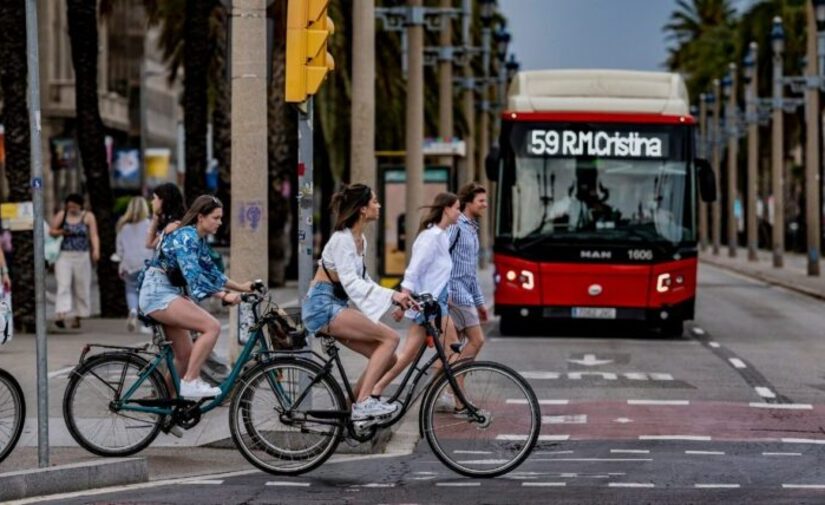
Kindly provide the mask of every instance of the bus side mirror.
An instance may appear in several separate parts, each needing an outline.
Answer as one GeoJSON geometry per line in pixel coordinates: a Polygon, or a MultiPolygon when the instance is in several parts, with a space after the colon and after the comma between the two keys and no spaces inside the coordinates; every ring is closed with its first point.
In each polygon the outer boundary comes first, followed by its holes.
{"type": "Polygon", "coordinates": [[[485,159],[485,169],[488,180],[495,182],[498,178],[498,174],[501,157],[500,148],[496,146],[490,147],[490,149],[485,159]]]}
{"type": "Polygon", "coordinates": [[[707,202],[714,202],[716,199],[716,186],[714,174],[709,162],[705,159],[695,159],[694,163],[697,169],[697,175],[700,194],[702,201],[707,202]]]}

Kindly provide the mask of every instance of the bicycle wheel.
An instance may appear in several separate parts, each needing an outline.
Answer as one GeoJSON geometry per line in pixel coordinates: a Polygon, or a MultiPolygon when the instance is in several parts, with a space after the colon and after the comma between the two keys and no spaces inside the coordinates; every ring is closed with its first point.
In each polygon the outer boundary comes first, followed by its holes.
{"type": "Polygon", "coordinates": [[[4,370],[0,370],[0,463],[4,460],[14,448],[21,435],[25,419],[25,399],[21,388],[15,378],[4,370]]]}
{"type": "MultiPolygon", "coordinates": [[[[150,363],[135,354],[111,353],[91,358],[72,372],[64,395],[63,406],[64,419],[70,433],[77,443],[90,452],[103,456],[125,456],[135,454],[149,445],[158,435],[164,416],[158,414],[115,409],[113,404],[135,384],[150,363]]],[[[166,383],[158,371],[154,370],[140,385],[130,399],[168,399],[166,383]]]]}
{"type": "Polygon", "coordinates": [[[494,477],[511,471],[527,458],[538,440],[541,424],[539,404],[529,384],[516,372],[500,364],[491,362],[473,362],[456,367],[453,373],[466,398],[481,414],[482,420],[474,419],[470,416],[439,407],[439,398],[453,392],[446,375],[442,375],[431,387],[422,406],[422,430],[435,455],[447,466],[460,474],[471,477],[494,477]]]}
{"type": "Polygon", "coordinates": [[[230,431],[239,450],[250,463],[266,472],[279,475],[298,475],[314,469],[332,455],[338,444],[345,424],[344,418],[314,414],[345,409],[343,395],[336,381],[326,374],[310,386],[315,377],[324,373],[321,367],[310,361],[291,358],[277,358],[258,365],[245,374],[233,398],[230,410],[230,431]]]}

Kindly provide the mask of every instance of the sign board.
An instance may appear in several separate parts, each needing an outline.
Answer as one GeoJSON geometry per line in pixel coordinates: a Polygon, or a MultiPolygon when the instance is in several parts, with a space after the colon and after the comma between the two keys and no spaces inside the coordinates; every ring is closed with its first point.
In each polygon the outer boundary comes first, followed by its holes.
{"type": "Polygon", "coordinates": [[[588,131],[541,129],[534,129],[529,131],[525,147],[528,155],[535,156],[562,157],[575,157],[580,156],[614,158],[664,159],[668,157],[668,138],[666,134],[644,132],[595,130],[588,131]]]}
{"type": "Polygon", "coordinates": [[[169,172],[171,155],[171,150],[167,148],[148,148],[145,153],[146,163],[146,177],[156,179],[166,180],[169,176],[169,172]]]}
{"type": "Polygon", "coordinates": [[[123,187],[137,187],[140,183],[140,162],[138,149],[119,149],[115,151],[114,164],[114,182],[116,186],[123,187]]]}
{"type": "Polygon", "coordinates": [[[466,144],[463,140],[455,139],[448,141],[440,139],[427,138],[424,140],[423,151],[424,156],[451,156],[466,157],[466,144]]]}
{"type": "Polygon", "coordinates": [[[30,200],[29,202],[9,203],[4,203],[0,204],[0,220],[3,228],[13,231],[22,231],[33,230],[34,213],[33,208],[33,204],[30,200]]]}

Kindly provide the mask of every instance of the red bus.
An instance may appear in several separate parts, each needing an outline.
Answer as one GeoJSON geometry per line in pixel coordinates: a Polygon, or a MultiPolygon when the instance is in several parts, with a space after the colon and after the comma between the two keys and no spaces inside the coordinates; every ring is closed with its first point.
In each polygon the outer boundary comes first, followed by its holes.
{"type": "Polygon", "coordinates": [[[591,70],[523,71],[517,74],[509,90],[507,110],[503,113],[499,148],[492,149],[486,165],[488,178],[497,182],[494,203],[495,312],[501,317],[502,335],[517,334],[525,328],[550,319],[593,320],[635,320],[653,324],[668,334],[682,334],[683,322],[694,317],[697,268],[697,213],[700,197],[707,202],[715,199],[714,176],[707,161],[695,158],[695,128],[683,79],[675,73],[591,70]]]}

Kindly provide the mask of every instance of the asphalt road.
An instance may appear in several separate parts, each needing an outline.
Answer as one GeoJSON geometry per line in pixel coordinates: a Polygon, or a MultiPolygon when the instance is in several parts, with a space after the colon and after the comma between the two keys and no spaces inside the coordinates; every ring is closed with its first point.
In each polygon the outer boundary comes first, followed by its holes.
{"type": "Polygon", "coordinates": [[[348,458],[295,478],[276,477],[249,469],[236,474],[212,474],[89,495],[60,497],[46,503],[279,503],[302,504],[326,503],[465,504],[492,503],[825,503],[825,433],[822,422],[825,409],[825,378],[820,364],[825,353],[825,303],[702,265],[696,319],[682,338],[664,338],[639,328],[604,325],[581,330],[546,326],[543,337],[502,338],[492,332],[482,358],[506,363],[525,374],[542,403],[542,441],[528,460],[508,476],[485,481],[463,478],[441,465],[423,440],[408,456],[348,458]]]}

